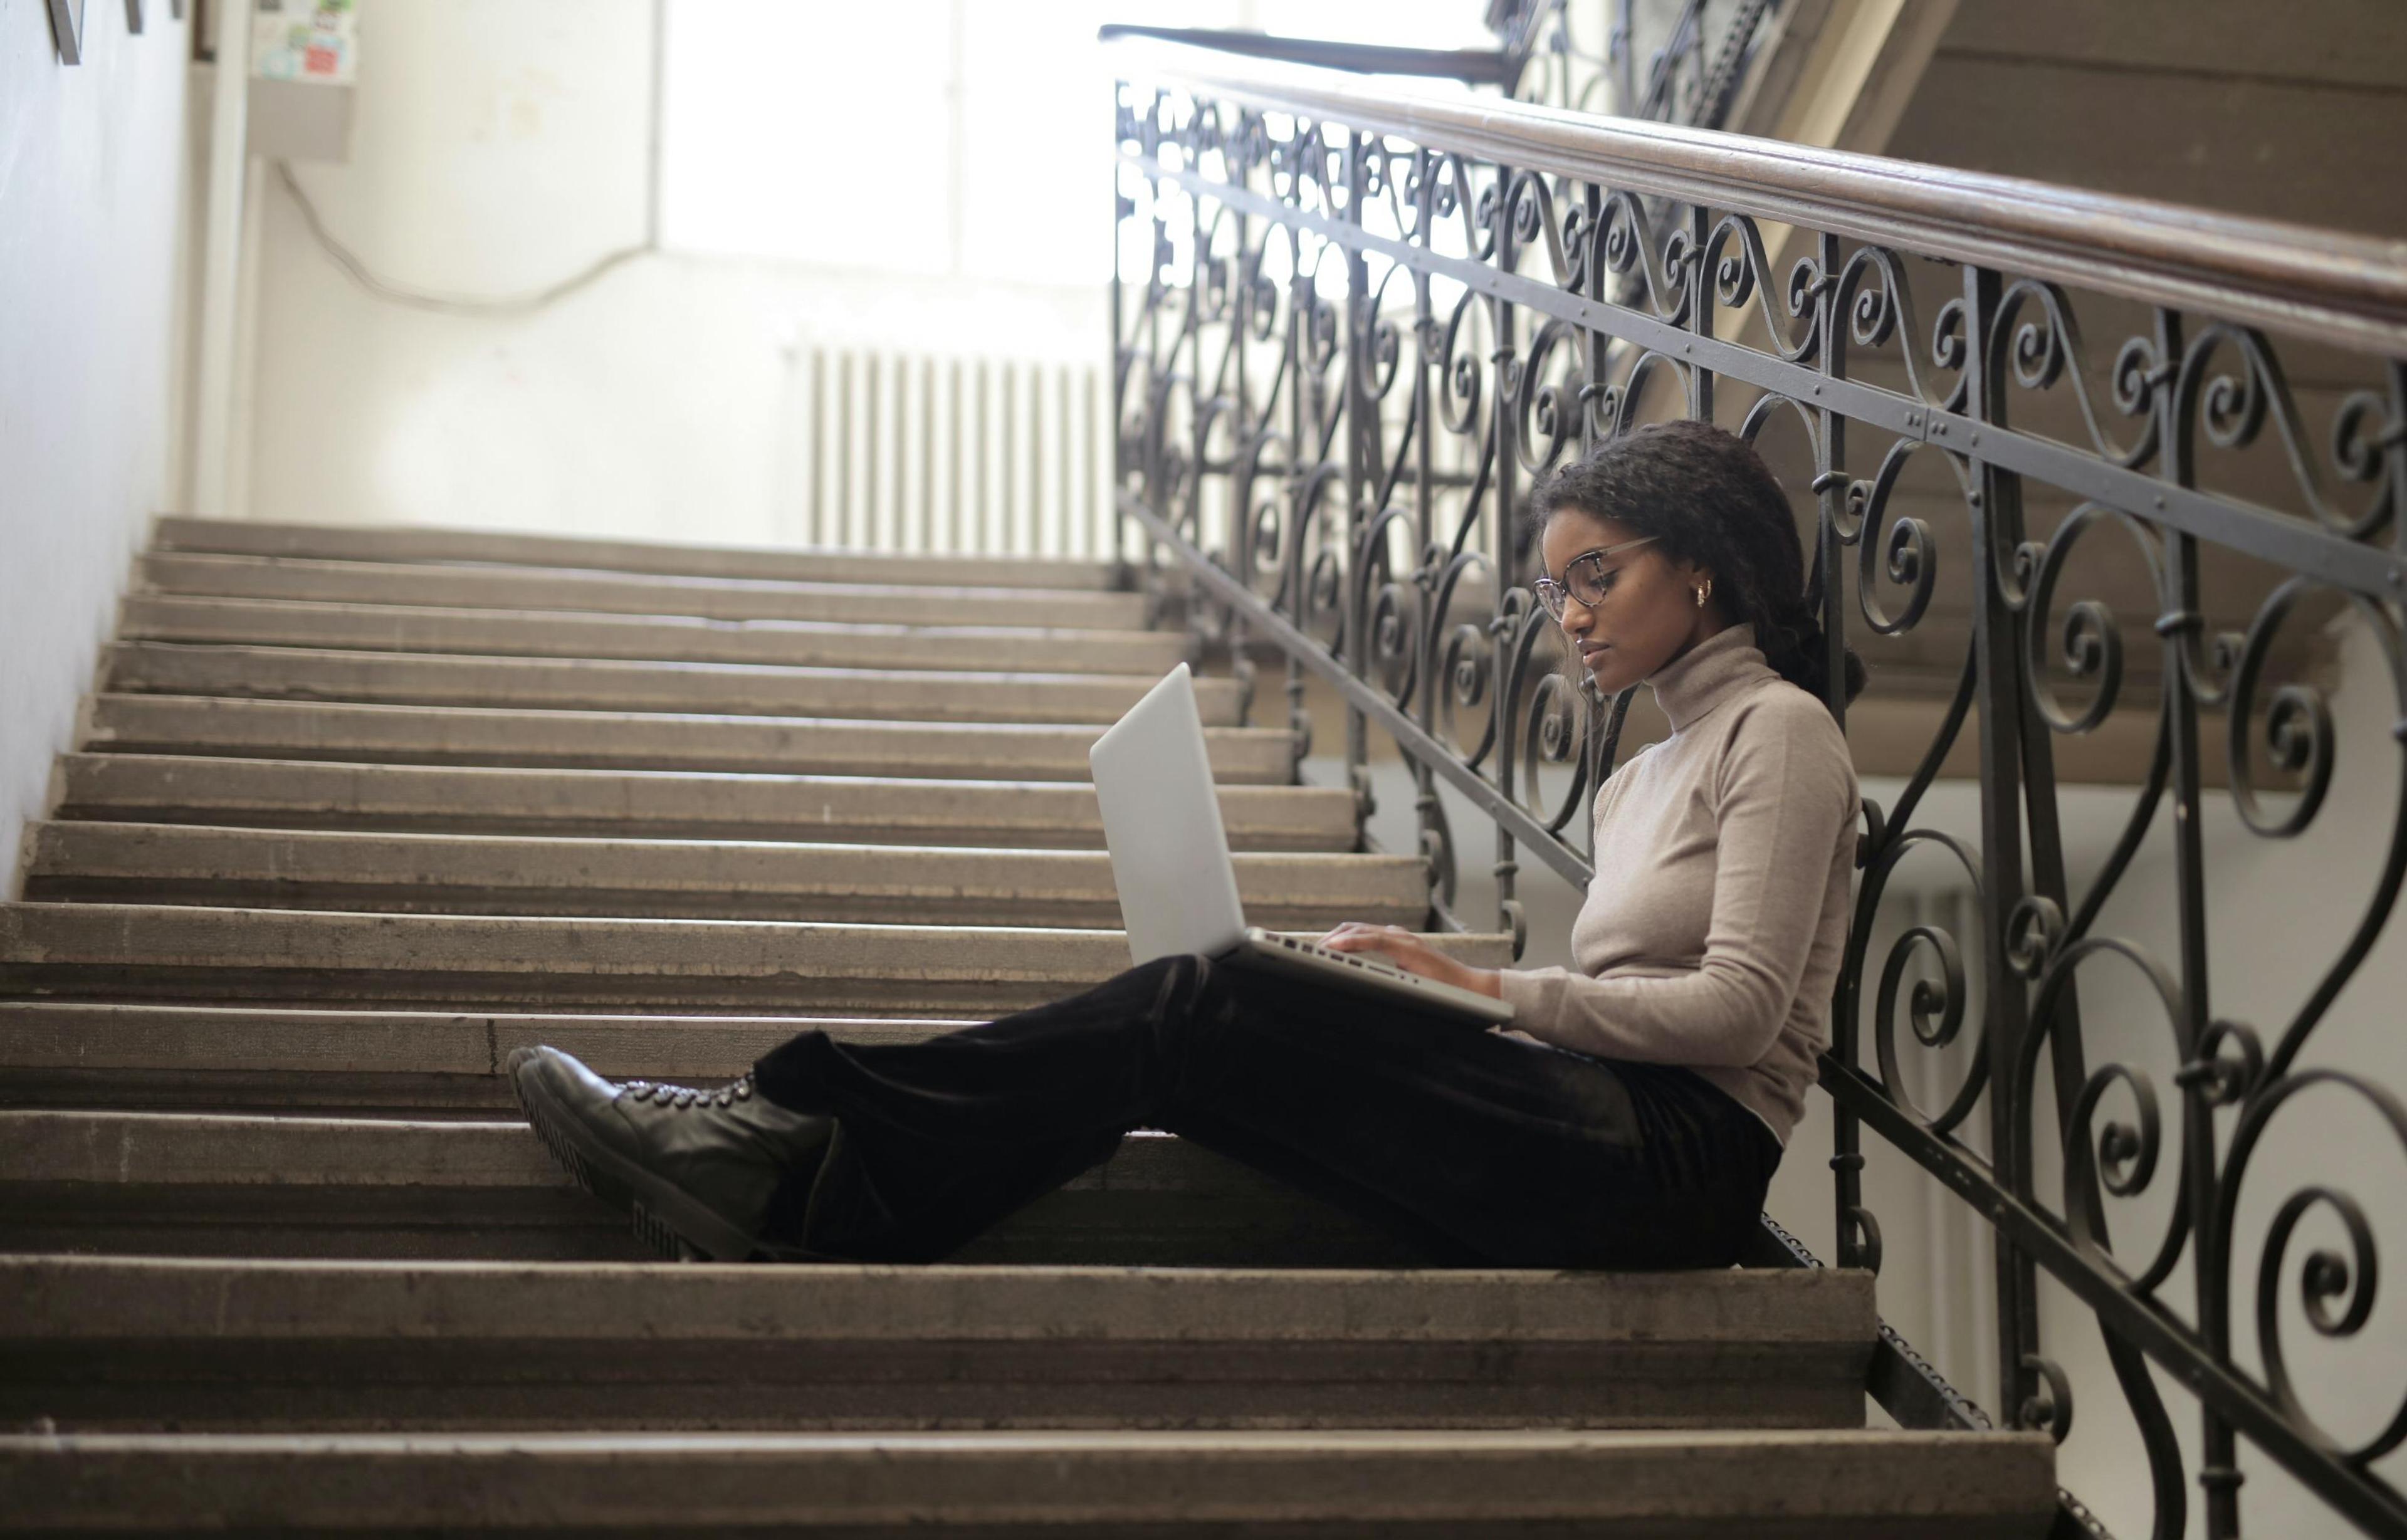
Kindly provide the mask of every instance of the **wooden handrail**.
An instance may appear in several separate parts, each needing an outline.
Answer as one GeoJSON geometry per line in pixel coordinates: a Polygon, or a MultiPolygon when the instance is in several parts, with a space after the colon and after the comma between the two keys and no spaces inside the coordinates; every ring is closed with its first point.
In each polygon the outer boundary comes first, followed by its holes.
{"type": "Polygon", "coordinates": [[[1113,44],[1123,79],[1196,91],[1251,108],[1323,120],[1498,164],[1705,206],[1929,255],[2206,314],[2349,348],[2407,356],[2407,243],[2009,177],[1625,118],[1585,114],[1487,96],[1403,89],[1307,65],[1247,61],[1156,41],[1123,39],[1113,44]]]}

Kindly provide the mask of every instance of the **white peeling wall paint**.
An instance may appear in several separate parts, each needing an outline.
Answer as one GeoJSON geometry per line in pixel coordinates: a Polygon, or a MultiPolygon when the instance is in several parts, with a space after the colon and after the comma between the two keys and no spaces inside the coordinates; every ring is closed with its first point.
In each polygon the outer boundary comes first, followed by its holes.
{"type": "Polygon", "coordinates": [[[178,414],[178,342],[184,311],[189,24],[154,4],[143,36],[128,36],[124,7],[94,0],[86,7],[85,64],[59,64],[44,0],[0,0],[0,837],[9,897],[19,891],[21,828],[42,811],[55,754],[68,747],[73,721],[147,520],[171,502],[178,414]]]}

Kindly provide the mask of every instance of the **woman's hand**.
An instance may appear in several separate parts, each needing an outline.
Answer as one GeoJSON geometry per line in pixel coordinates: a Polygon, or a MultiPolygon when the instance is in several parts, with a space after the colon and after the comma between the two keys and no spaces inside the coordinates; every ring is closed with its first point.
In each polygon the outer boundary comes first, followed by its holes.
{"type": "Polygon", "coordinates": [[[1320,946],[1340,952],[1374,953],[1405,971],[1496,998],[1501,998],[1499,977],[1495,970],[1479,969],[1461,962],[1430,947],[1412,932],[1397,926],[1347,921],[1319,938],[1320,946]]]}

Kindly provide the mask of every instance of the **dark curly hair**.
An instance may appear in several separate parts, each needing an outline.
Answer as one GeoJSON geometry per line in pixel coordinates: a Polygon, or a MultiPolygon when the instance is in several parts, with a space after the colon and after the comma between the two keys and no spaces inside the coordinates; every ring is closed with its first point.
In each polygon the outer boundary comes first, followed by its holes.
{"type": "MultiPolygon", "coordinates": [[[[1734,623],[1752,623],[1765,659],[1783,677],[1828,702],[1829,651],[1821,620],[1818,569],[1810,591],[1793,514],[1784,489],[1751,444],[1705,421],[1679,420],[1640,425],[1545,477],[1530,494],[1526,549],[1534,551],[1552,515],[1567,507],[1620,523],[1641,535],[1656,536],[1666,558],[1704,565],[1719,579],[1716,596],[1734,623]]],[[[1853,700],[1866,682],[1863,665],[1851,648],[1843,653],[1844,699],[1853,700]]]]}

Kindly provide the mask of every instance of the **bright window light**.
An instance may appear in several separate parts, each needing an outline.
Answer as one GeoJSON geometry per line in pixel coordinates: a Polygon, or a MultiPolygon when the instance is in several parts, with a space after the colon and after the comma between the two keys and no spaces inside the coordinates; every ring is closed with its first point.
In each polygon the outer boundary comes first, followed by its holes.
{"type": "Polygon", "coordinates": [[[888,0],[874,8],[819,0],[669,0],[662,157],[662,240],[675,250],[958,278],[1090,287],[1110,274],[1111,51],[1093,41],[1104,23],[1252,28],[1295,36],[1444,48],[1488,46],[1476,0],[888,0]]]}

